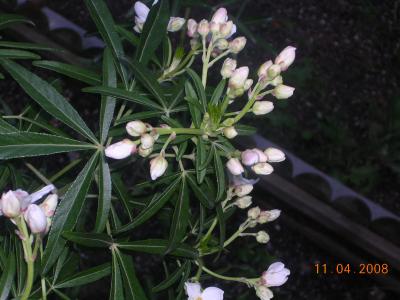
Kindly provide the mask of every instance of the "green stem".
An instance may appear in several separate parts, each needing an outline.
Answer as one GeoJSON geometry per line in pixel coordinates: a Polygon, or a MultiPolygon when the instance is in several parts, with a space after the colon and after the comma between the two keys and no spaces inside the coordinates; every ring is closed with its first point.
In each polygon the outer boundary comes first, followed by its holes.
{"type": "MultiPolygon", "coordinates": [[[[206,88],[208,72],[210,57],[211,59],[211,55],[213,48],[213,37],[212,37],[207,50],[205,56],[203,56],[203,60],[202,79],[202,83],[204,88],[206,88]]],[[[203,40],[203,52],[205,48],[205,37],[203,40]]]]}
{"type": "Polygon", "coordinates": [[[201,266],[201,269],[210,275],[213,275],[211,276],[224,280],[229,281],[242,282],[240,283],[250,284],[249,280],[247,278],[239,277],[235,277],[225,276],[214,272],[204,266],[201,266]]]}
{"type": "MultiPolygon", "coordinates": [[[[46,286],[46,282],[44,277],[41,277],[41,284],[42,296],[42,300],[47,300],[47,293],[46,286]]],[[[43,254],[43,244],[41,241],[40,248],[40,256],[42,260],[43,254]]]]}
{"type": "Polygon", "coordinates": [[[26,281],[23,293],[21,296],[21,300],[26,300],[29,298],[33,284],[34,274],[34,260],[30,243],[29,234],[24,220],[22,214],[18,223],[18,225],[19,229],[24,238],[22,241],[24,248],[26,252],[25,255],[25,259],[27,266],[27,274],[26,281]]]}
{"type": "Polygon", "coordinates": [[[230,50],[229,49],[225,51],[215,58],[209,63],[209,67],[211,67],[218,61],[222,58],[226,56],[230,53],[230,50]]]}
{"type": "Polygon", "coordinates": [[[234,123],[237,123],[252,107],[257,98],[259,90],[260,85],[258,82],[254,88],[254,93],[253,91],[252,96],[247,103],[240,113],[234,118],[234,123]]]}
{"type": "Polygon", "coordinates": [[[155,131],[160,135],[164,135],[171,134],[175,132],[177,134],[181,134],[198,135],[202,135],[205,133],[204,130],[195,128],[154,128],[155,131]]]}

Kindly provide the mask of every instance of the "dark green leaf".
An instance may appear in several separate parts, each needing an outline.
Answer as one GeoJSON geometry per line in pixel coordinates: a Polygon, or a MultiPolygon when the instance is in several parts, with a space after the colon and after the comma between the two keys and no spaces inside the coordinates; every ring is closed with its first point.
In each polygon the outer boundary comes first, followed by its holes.
{"type": "Polygon", "coordinates": [[[95,136],[82,119],[77,112],[68,102],[54,87],[31,72],[13,61],[2,59],[0,63],[4,69],[6,69],[25,91],[34,100],[46,111],[62,122],[69,126],[73,129],[90,139],[93,142],[97,143],[95,136]]]}
{"type": "Polygon", "coordinates": [[[27,51],[23,50],[11,49],[0,49],[0,58],[3,59],[32,59],[30,60],[40,59],[40,56],[34,53],[27,51]]]}
{"type": "Polygon", "coordinates": [[[119,63],[119,58],[124,56],[124,52],[121,41],[115,29],[114,21],[111,14],[104,1],[105,0],[85,0],[85,3],[88,9],[90,14],[107,46],[112,51],[117,68],[120,75],[126,87],[128,86],[128,75],[126,69],[119,63]]]}
{"type": "Polygon", "coordinates": [[[93,145],[67,138],[58,136],[39,133],[23,132],[19,132],[17,133],[10,133],[0,134],[0,159],[7,159],[21,157],[28,157],[46,155],[65,152],[94,149],[93,145]]]}
{"type": "Polygon", "coordinates": [[[18,129],[17,129],[13,126],[4,120],[0,117],[0,133],[14,133],[18,132],[18,129]]]}
{"type": "MultiPolygon", "coordinates": [[[[115,98],[108,96],[102,95],[101,99],[100,118],[100,136],[101,136],[100,140],[103,145],[107,138],[109,129],[114,115],[115,105],[115,98]]],[[[115,68],[112,58],[111,52],[106,48],[103,55],[103,85],[107,87],[112,87],[117,88],[117,80],[115,68]]]]}
{"type": "Polygon", "coordinates": [[[153,101],[142,95],[136,91],[128,91],[121,89],[117,88],[105,87],[101,86],[97,86],[93,87],[84,88],[82,92],[92,93],[96,93],[107,96],[111,96],[116,98],[120,98],[129,101],[139,104],[143,106],[158,110],[164,109],[159,105],[153,101]]]}
{"type": "Polygon", "coordinates": [[[129,204],[129,194],[121,177],[119,174],[114,173],[112,176],[112,180],[113,188],[117,196],[122,203],[123,206],[131,222],[133,220],[133,218],[129,204]]]}
{"type": "Polygon", "coordinates": [[[201,169],[201,166],[205,164],[207,158],[206,155],[205,143],[201,137],[197,137],[196,158],[196,173],[197,181],[200,185],[202,183],[206,174],[206,169],[201,169]]]}
{"type": "Polygon", "coordinates": [[[108,218],[111,206],[111,194],[112,190],[110,170],[108,165],[103,156],[102,155],[98,170],[99,174],[99,180],[98,184],[99,188],[99,193],[97,213],[95,227],[95,232],[102,232],[106,225],[108,218]]]}
{"type": "Polygon", "coordinates": [[[202,204],[204,206],[208,208],[212,208],[214,204],[214,202],[205,192],[205,190],[200,187],[195,179],[192,175],[188,174],[186,176],[189,184],[195,196],[202,204]]]}
{"type": "Polygon", "coordinates": [[[0,41],[0,47],[10,48],[14,48],[28,50],[49,51],[65,51],[61,49],[58,49],[42,45],[33,43],[21,42],[4,41],[0,41]]]}
{"type": "Polygon", "coordinates": [[[118,34],[125,40],[135,47],[136,47],[139,45],[140,39],[134,34],[130,31],[127,30],[121,26],[117,25],[115,25],[115,29],[118,34]]]}
{"type": "MultiPolygon", "coordinates": [[[[152,254],[156,254],[160,255],[164,254],[168,246],[168,240],[156,239],[150,239],[146,240],[138,241],[122,242],[118,242],[118,248],[120,249],[132,251],[136,252],[140,252],[152,254]]],[[[181,244],[176,247],[177,248],[168,254],[170,255],[189,258],[194,259],[198,257],[198,252],[193,248],[185,244],[181,244]]]]}
{"type": "Polygon", "coordinates": [[[187,72],[192,79],[195,86],[195,87],[197,94],[199,100],[202,105],[203,109],[203,111],[206,111],[207,109],[207,102],[205,90],[200,77],[197,74],[197,73],[190,69],[187,69],[187,72]]]}
{"type": "Polygon", "coordinates": [[[214,159],[215,173],[217,184],[217,192],[216,201],[219,202],[222,198],[225,191],[225,184],[226,186],[225,179],[225,172],[223,164],[220,156],[217,150],[215,148],[214,155],[214,159]]]}
{"type": "Polygon", "coordinates": [[[88,284],[96,281],[104,277],[108,276],[111,272],[111,267],[109,262],[104,264],[100,265],[78,273],[71,276],[58,283],[53,287],[58,288],[69,288],[88,284]]]}
{"type": "Polygon", "coordinates": [[[152,292],[157,293],[166,289],[172,286],[184,273],[185,269],[187,269],[187,265],[191,263],[189,261],[185,261],[180,267],[163,281],[154,287],[152,288],[152,292]]]}
{"type": "Polygon", "coordinates": [[[240,124],[236,124],[238,125],[235,125],[235,129],[236,129],[239,135],[252,135],[256,133],[258,129],[252,126],[240,124]]]}
{"type": "Polygon", "coordinates": [[[1,300],[11,299],[8,297],[11,289],[16,271],[16,263],[15,254],[12,252],[8,252],[7,255],[6,265],[2,271],[2,274],[0,278],[0,300],[1,300]]]}
{"type": "Polygon", "coordinates": [[[78,232],[76,232],[64,231],[62,235],[66,239],[77,244],[89,247],[100,248],[108,248],[112,245],[113,241],[110,236],[100,233],[78,232]]]}
{"type": "Polygon", "coordinates": [[[169,19],[169,2],[166,0],[160,0],[159,3],[153,6],[152,7],[144,25],[142,32],[140,36],[140,42],[135,54],[136,60],[146,65],[165,36],[167,31],[167,27],[169,19]]]}
{"type": "Polygon", "coordinates": [[[75,79],[81,81],[90,85],[101,85],[101,77],[96,73],[85,68],[69,64],[57,62],[58,61],[50,61],[44,60],[42,61],[37,61],[33,62],[33,65],[42,68],[53,71],[66,76],[70,78],[75,79]]]}
{"type": "Polygon", "coordinates": [[[47,273],[55,262],[65,246],[66,241],[60,235],[65,231],[71,231],[75,226],[80,216],[88,190],[91,184],[93,176],[97,163],[99,154],[95,153],[69,188],[64,197],[61,201],[54,215],[51,228],[48,237],[48,239],[42,261],[42,269],[43,274],[47,273]]]}
{"type": "Polygon", "coordinates": [[[112,274],[111,283],[110,296],[109,300],[123,300],[125,299],[123,291],[123,284],[121,274],[121,272],[116,251],[112,251],[112,274]]]}
{"type": "Polygon", "coordinates": [[[150,202],[143,211],[141,211],[139,215],[131,222],[123,226],[117,230],[117,233],[125,232],[134,228],[142,224],[155,214],[162,208],[175,192],[181,180],[181,177],[176,178],[162,193],[156,194],[150,202]]]}
{"type": "Polygon", "coordinates": [[[0,14],[0,29],[6,28],[18,23],[27,23],[33,25],[34,25],[34,23],[26,18],[22,16],[14,14],[0,14]]]}
{"type": "MultiPolygon", "coordinates": [[[[193,122],[196,128],[200,128],[201,122],[201,112],[198,107],[195,106],[192,102],[193,100],[197,102],[198,102],[198,99],[193,87],[189,81],[186,81],[185,86],[185,92],[186,96],[185,98],[188,102],[189,110],[192,118],[192,122],[193,122]]],[[[201,105],[198,106],[201,107],[201,105]]]]}
{"type": "Polygon", "coordinates": [[[180,185],[179,195],[175,203],[175,207],[171,225],[170,230],[168,247],[166,251],[166,254],[170,252],[175,249],[175,248],[181,241],[186,234],[186,229],[188,224],[189,214],[189,200],[188,189],[186,180],[185,175],[181,181],[181,187],[180,185]]]}
{"type": "Polygon", "coordinates": [[[219,237],[219,243],[220,251],[221,249],[222,251],[225,240],[226,234],[226,225],[225,221],[224,212],[221,203],[218,203],[216,207],[217,216],[219,225],[220,236],[219,237]]]}
{"type": "Polygon", "coordinates": [[[223,93],[225,87],[226,81],[224,78],[217,86],[214,91],[212,95],[210,103],[214,105],[220,104],[219,103],[220,99],[223,93]]]}

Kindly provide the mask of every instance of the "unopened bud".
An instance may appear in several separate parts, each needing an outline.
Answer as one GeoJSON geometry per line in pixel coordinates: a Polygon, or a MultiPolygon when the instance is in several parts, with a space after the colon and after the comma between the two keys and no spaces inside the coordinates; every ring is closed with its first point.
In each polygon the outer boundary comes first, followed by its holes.
{"type": "Polygon", "coordinates": [[[254,207],[248,210],[248,214],[247,212],[249,218],[253,220],[256,220],[260,214],[261,212],[260,208],[257,206],[258,207],[254,207]]]}
{"type": "Polygon", "coordinates": [[[124,139],[124,140],[113,144],[109,146],[105,149],[105,155],[108,157],[115,159],[123,159],[128,157],[136,152],[136,144],[131,141],[128,139],[124,139]]]}
{"type": "Polygon", "coordinates": [[[244,84],[244,90],[246,91],[250,89],[253,83],[253,80],[251,79],[247,79],[244,84]]]}
{"type": "Polygon", "coordinates": [[[241,153],[241,159],[243,164],[247,166],[251,166],[259,162],[259,158],[258,153],[252,150],[248,149],[241,153]]]}
{"type": "Polygon", "coordinates": [[[146,124],[141,121],[132,121],[128,123],[127,122],[126,129],[128,134],[132,136],[140,136],[146,132],[147,130],[146,124]]]}
{"type": "Polygon", "coordinates": [[[242,51],[246,44],[246,40],[247,41],[245,37],[238,37],[236,38],[230,42],[229,47],[232,53],[238,53],[241,51],[242,51]]]}
{"type": "Polygon", "coordinates": [[[273,298],[273,292],[267,287],[263,285],[260,285],[256,287],[256,294],[260,299],[261,300],[269,300],[273,298]]]}
{"type": "Polygon", "coordinates": [[[209,23],[211,33],[215,34],[219,34],[220,28],[220,24],[216,23],[212,21],[212,22],[209,23]]]}
{"type": "Polygon", "coordinates": [[[294,92],[295,88],[281,84],[277,86],[276,86],[272,94],[278,99],[286,99],[292,96],[294,92]]]}
{"type": "Polygon", "coordinates": [[[43,233],[46,231],[47,225],[47,218],[44,212],[38,205],[34,204],[30,204],[25,214],[25,218],[32,233],[43,233]]]}
{"type": "Polygon", "coordinates": [[[141,138],[141,147],[144,149],[148,149],[153,147],[155,141],[153,136],[149,134],[143,134],[141,138]]]}
{"type": "Polygon", "coordinates": [[[249,68],[247,67],[241,67],[235,70],[230,78],[229,83],[229,87],[235,89],[242,89],[248,77],[249,72],[249,68]]]}
{"type": "Polygon", "coordinates": [[[176,17],[171,17],[168,25],[167,30],[171,32],[175,32],[181,30],[181,29],[185,23],[185,19],[184,18],[176,17]]]}
{"type": "Polygon", "coordinates": [[[152,180],[156,180],[156,179],[164,174],[168,166],[168,163],[166,159],[161,155],[159,155],[151,160],[150,163],[150,173],[152,180]]]}
{"type": "Polygon", "coordinates": [[[192,38],[193,37],[194,37],[197,32],[197,26],[198,26],[196,21],[193,19],[189,19],[187,23],[187,35],[192,38]]]}
{"type": "Polygon", "coordinates": [[[190,40],[190,45],[192,50],[196,50],[197,49],[201,46],[201,42],[198,40],[200,39],[194,38],[190,40]]]}
{"type": "Polygon", "coordinates": [[[280,76],[276,76],[271,82],[271,83],[273,86],[277,86],[283,83],[283,79],[282,76],[278,75],[280,76]]]}
{"type": "Polygon", "coordinates": [[[277,56],[275,60],[275,64],[279,64],[281,67],[282,71],[283,71],[287,70],[290,65],[294,62],[295,58],[295,54],[296,48],[291,46],[288,46],[277,56]]]}
{"type": "Polygon", "coordinates": [[[150,10],[145,4],[139,1],[137,1],[136,3],[135,1],[134,7],[135,15],[136,13],[137,22],[142,23],[144,23],[146,20],[150,10]]]}
{"type": "Polygon", "coordinates": [[[252,197],[250,196],[244,196],[237,199],[236,200],[234,204],[241,209],[244,209],[248,207],[252,204],[252,197]]]}
{"type": "Polygon", "coordinates": [[[281,72],[281,66],[277,64],[273,64],[273,65],[269,67],[267,72],[268,78],[272,79],[278,76],[281,72]]]}
{"type": "Polygon", "coordinates": [[[227,12],[226,8],[221,7],[216,11],[212,17],[211,21],[216,23],[219,24],[225,23],[227,20],[228,19],[227,12]]]}
{"type": "Polygon", "coordinates": [[[216,48],[220,50],[226,50],[229,46],[229,44],[227,40],[225,39],[219,39],[215,44],[216,48]]]}
{"type": "Polygon", "coordinates": [[[263,231],[258,231],[256,235],[256,239],[258,243],[264,244],[268,243],[268,242],[270,239],[270,237],[267,232],[263,231]]]}
{"type": "Polygon", "coordinates": [[[258,163],[253,166],[252,165],[252,169],[256,174],[263,175],[268,175],[272,173],[273,172],[273,168],[270,164],[263,162],[262,163],[258,163]]]}
{"type": "Polygon", "coordinates": [[[253,189],[253,185],[251,184],[243,184],[238,186],[234,189],[234,193],[239,197],[242,197],[248,195],[253,189]]]}
{"type": "Polygon", "coordinates": [[[274,105],[273,102],[269,101],[256,101],[253,106],[252,111],[255,115],[264,115],[270,112],[274,109],[274,105]]]}
{"type": "Polygon", "coordinates": [[[239,175],[244,172],[244,169],[240,162],[237,158],[230,158],[227,163],[227,167],[231,174],[235,175],[239,175]]]}
{"type": "Polygon", "coordinates": [[[273,209],[275,210],[263,211],[261,212],[257,220],[259,224],[263,224],[274,221],[280,216],[281,212],[281,211],[277,209],[273,209]]]}
{"type": "Polygon", "coordinates": [[[199,24],[197,30],[200,35],[204,37],[207,36],[210,31],[210,27],[208,21],[203,19],[199,24]]]}
{"type": "Polygon", "coordinates": [[[261,78],[262,77],[267,77],[268,71],[268,70],[273,64],[274,63],[270,60],[264,63],[259,67],[258,72],[257,72],[259,77],[261,78]]]}
{"type": "Polygon", "coordinates": [[[229,37],[232,33],[233,27],[234,25],[232,21],[229,21],[220,25],[220,34],[221,36],[226,38],[229,37]]]}
{"type": "Polygon", "coordinates": [[[51,217],[54,215],[58,202],[58,198],[57,194],[50,194],[40,205],[46,217],[51,217]]]}
{"type": "Polygon", "coordinates": [[[153,147],[152,147],[145,149],[141,146],[139,146],[138,150],[138,154],[142,157],[146,157],[150,155],[153,151],[153,147]]]}
{"type": "Polygon", "coordinates": [[[268,158],[265,154],[264,152],[257,148],[253,148],[252,150],[256,153],[257,153],[258,157],[258,162],[264,163],[262,162],[267,162],[268,158]]]}
{"type": "Polygon", "coordinates": [[[238,133],[234,127],[232,126],[230,127],[225,127],[223,130],[223,132],[224,136],[228,138],[228,139],[232,139],[238,135],[238,133]]]}
{"type": "Polygon", "coordinates": [[[280,150],[275,148],[269,147],[264,152],[267,156],[268,158],[268,162],[281,162],[285,160],[285,156],[284,152],[280,150]]]}
{"type": "Polygon", "coordinates": [[[14,218],[20,215],[21,208],[21,204],[17,197],[16,196],[13,191],[8,191],[8,192],[2,195],[1,202],[1,208],[2,212],[6,217],[10,218],[14,218]]]}

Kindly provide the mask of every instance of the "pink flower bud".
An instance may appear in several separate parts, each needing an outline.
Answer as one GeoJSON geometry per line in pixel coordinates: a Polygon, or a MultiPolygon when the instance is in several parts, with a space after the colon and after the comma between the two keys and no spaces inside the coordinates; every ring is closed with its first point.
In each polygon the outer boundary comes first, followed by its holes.
{"type": "Polygon", "coordinates": [[[242,197],[248,195],[253,189],[253,185],[251,184],[242,184],[244,185],[240,185],[235,188],[234,192],[238,197],[242,197]]]}
{"type": "Polygon", "coordinates": [[[289,274],[290,276],[290,270],[286,268],[285,268],[284,264],[280,262],[276,262],[276,263],[271,264],[267,270],[262,275],[262,284],[267,287],[275,287],[283,285],[288,279],[289,274]]]}
{"type": "Polygon", "coordinates": [[[156,179],[164,174],[168,166],[168,163],[166,159],[161,155],[159,155],[151,160],[150,163],[150,173],[152,180],[156,180],[156,179]]]}
{"type": "Polygon", "coordinates": [[[197,32],[197,26],[198,26],[196,21],[193,19],[189,19],[187,23],[187,35],[190,37],[194,37],[197,32]]]}
{"type": "Polygon", "coordinates": [[[290,65],[294,62],[295,58],[295,54],[296,48],[291,46],[288,46],[277,56],[275,60],[275,64],[277,64],[281,65],[281,67],[282,71],[283,71],[287,70],[290,65]]]}
{"type": "Polygon", "coordinates": [[[244,87],[243,87],[245,91],[249,90],[251,87],[253,83],[253,80],[251,79],[247,79],[244,84],[244,87]]]}
{"type": "Polygon", "coordinates": [[[265,162],[261,162],[263,163],[258,163],[253,166],[252,165],[252,169],[256,174],[263,175],[268,175],[272,173],[273,171],[273,167],[269,164],[265,162]]]}
{"type": "Polygon", "coordinates": [[[153,136],[149,134],[143,134],[141,138],[141,147],[144,149],[148,149],[153,147],[155,140],[153,136]]]}
{"type": "Polygon", "coordinates": [[[240,162],[237,158],[230,158],[227,163],[227,167],[231,174],[235,175],[239,175],[244,172],[244,169],[240,162]]]}
{"type": "Polygon", "coordinates": [[[46,217],[51,217],[54,215],[58,202],[58,198],[57,194],[50,194],[40,205],[46,217]]]}
{"type": "Polygon", "coordinates": [[[281,84],[277,86],[274,89],[272,94],[278,99],[286,99],[292,96],[294,92],[295,88],[281,84]]]}
{"type": "Polygon", "coordinates": [[[247,41],[245,37],[238,37],[231,41],[229,47],[232,53],[240,53],[238,52],[242,51],[246,44],[246,40],[247,41]]]}
{"type": "Polygon", "coordinates": [[[258,157],[258,163],[262,163],[267,162],[268,158],[265,154],[264,152],[259,149],[255,148],[252,149],[252,150],[257,153],[258,157]]]}
{"type": "Polygon", "coordinates": [[[251,166],[259,162],[259,155],[255,151],[248,149],[241,153],[241,159],[243,164],[247,166],[251,166]]]}
{"type": "Polygon", "coordinates": [[[259,224],[265,224],[265,223],[274,221],[280,216],[281,212],[281,211],[277,209],[273,209],[275,210],[263,211],[261,212],[257,220],[259,224]]]}
{"type": "Polygon", "coordinates": [[[253,106],[252,111],[255,115],[264,115],[272,111],[274,108],[273,102],[269,101],[256,101],[253,106]]]}
{"type": "Polygon", "coordinates": [[[219,33],[220,29],[220,24],[218,23],[216,23],[212,21],[212,22],[209,23],[210,27],[210,29],[211,33],[215,34],[219,33]]]}
{"type": "Polygon", "coordinates": [[[32,233],[43,233],[46,231],[47,225],[47,218],[45,214],[41,208],[38,205],[34,204],[30,204],[25,214],[25,218],[32,233]]]}
{"type": "Polygon", "coordinates": [[[211,21],[216,23],[219,24],[225,23],[228,19],[227,12],[226,8],[220,7],[214,14],[211,21]]]}
{"type": "Polygon", "coordinates": [[[221,74],[223,78],[230,78],[235,70],[237,65],[237,64],[236,60],[230,58],[226,58],[224,62],[221,70],[221,74]]]}
{"type": "Polygon", "coordinates": [[[105,149],[105,155],[108,157],[115,159],[123,159],[128,157],[136,152],[136,147],[135,143],[134,143],[128,139],[124,139],[124,140],[113,144],[109,146],[105,149]]]}
{"type": "Polygon", "coordinates": [[[233,22],[231,21],[229,21],[220,25],[220,33],[221,37],[223,37],[227,38],[231,36],[234,26],[233,22]]]}
{"type": "Polygon", "coordinates": [[[229,83],[229,87],[235,89],[239,89],[243,88],[244,85],[249,73],[249,68],[247,67],[241,67],[235,70],[230,78],[229,83]]]}
{"type": "Polygon", "coordinates": [[[137,19],[140,23],[145,23],[146,20],[149,12],[150,10],[146,5],[139,1],[137,1],[134,5],[135,15],[136,13],[137,19]]]}
{"type": "Polygon", "coordinates": [[[264,152],[267,156],[268,158],[268,162],[281,162],[285,160],[285,156],[284,152],[280,150],[275,148],[269,147],[264,152]]]}
{"type": "Polygon", "coordinates": [[[170,32],[175,32],[181,30],[185,23],[186,22],[184,18],[178,17],[171,17],[168,24],[167,30],[170,32]]]}
{"type": "Polygon", "coordinates": [[[20,215],[21,209],[21,204],[19,199],[18,199],[13,191],[8,191],[8,192],[2,195],[1,202],[1,208],[2,212],[6,217],[10,218],[14,218],[20,215]]]}
{"type": "Polygon", "coordinates": [[[238,133],[234,127],[232,126],[228,127],[225,127],[223,130],[224,136],[228,138],[228,139],[232,139],[238,135],[238,133]]]}
{"type": "Polygon", "coordinates": [[[210,27],[208,21],[203,19],[199,24],[197,30],[200,35],[204,37],[207,36],[210,31],[210,27]]]}
{"type": "Polygon", "coordinates": [[[127,122],[126,129],[128,134],[132,136],[140,136],[146,132],[147,130],[146,124],[141,121],[132,121],[128,123],[127,122]]]}
{"type": "Polygon", "coordinates": [[[266,62],[261,65],[258,70],[258,74],[259,78],[266,77],[267,77],[268,71],[268,70],[273,64],[274,63],[270,60],[266,62]]]}

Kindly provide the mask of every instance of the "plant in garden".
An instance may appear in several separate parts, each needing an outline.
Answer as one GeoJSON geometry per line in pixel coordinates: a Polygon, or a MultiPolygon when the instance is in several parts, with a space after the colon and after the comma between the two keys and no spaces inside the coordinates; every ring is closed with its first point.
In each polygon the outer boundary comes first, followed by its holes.
{"type": "Polygon", "coordinates": [[[224,291],[215,287],[201,288],[200,282],[208,275],[215,279],[242,283],[252,288],[260,299],[271,299],[273,294],[270,288],[283,285],[291,272],[280,262],[275,262],[256,278],[247,278],[240,275],[228,276],[210,267],[236,239],[251,236],[261,245],[269,242],[268,232],[255,227],[277,220],[280,210],[263,211],[258,207],[252,207],[251,193],[257,180],[250,177],[272,174],[273,164],[285,160],[284,152],[274,148],[238,150],[232,142],[236,136],[253,133],[254,129],[241,123],[247,114],[264,115],[274,110],[272,98],[285,99],[293,95],[294,88],[284,85],[282,75],[295,59],[295,48],[287,47],[277,57],[262,64],[253,80],[248,66],[238,66],[237,58],[246,45],[246,37],[236,36],[236,26],[229,20],[226,8],[219,8],[210,19],[198,21],[169,16],[168,1],[160,0],[150,8],[139,2],[135,3],[135,24],[133,29],[116,25],[103,0],[84,0],[106,46],[102,58],[102,70],[98,74],[81,66],[42,60],[28,50],[50,50],[37,45],[13,44],[26,50],[0,50],[0,65],[33,100],[20,114],[0,117],[0,188],[4,190],[0,205],[1,213],[15,225],[7,223],[0,250],[0,266],[3,271],[0,283],[2,300],[11,294],[22,299],[46,297],[51,292],[64,299],[76,296],[77,287],[111,276],[110,299],[183,299],[200,300],[223,299],[224,291]],[[71,104],[49,83],[17,62],[17,58],[34,59],[34,66],[54,71],[80,81],[86,85],[82,92],[100,95],[99,125],[94,133],[71,104]],[[167,278],[158,284],[143,286],[136,275],[132,253],[138,252],[159,255],[167,278]],[[84,254],[87,248],[95,248],[109,259],[102,264],[82,270],[84,254]],[[30,157],[74,152],[58,170],[30,157]],[[233,233],[227,230],[227,223],[237,209],[243,221],[233,233]],[[145,224],[164,224],[145,233],[136,229],[145,224]],[[173,46],[178,37],[173,32],[182,30],[186,32],[178,46],[173,46]],[[47,118],[52,117],[64,125],[56,126],[47,118]],[[32,191],[40,189],[30,195],[21,189],[32,191]],[[84,167],[77,173],[76,168],[84,163],[84,167]],[[27,170],[33,174],[18,175],[27,170]],[[7,258],[7,251],[14,253],[7,258]]]}

